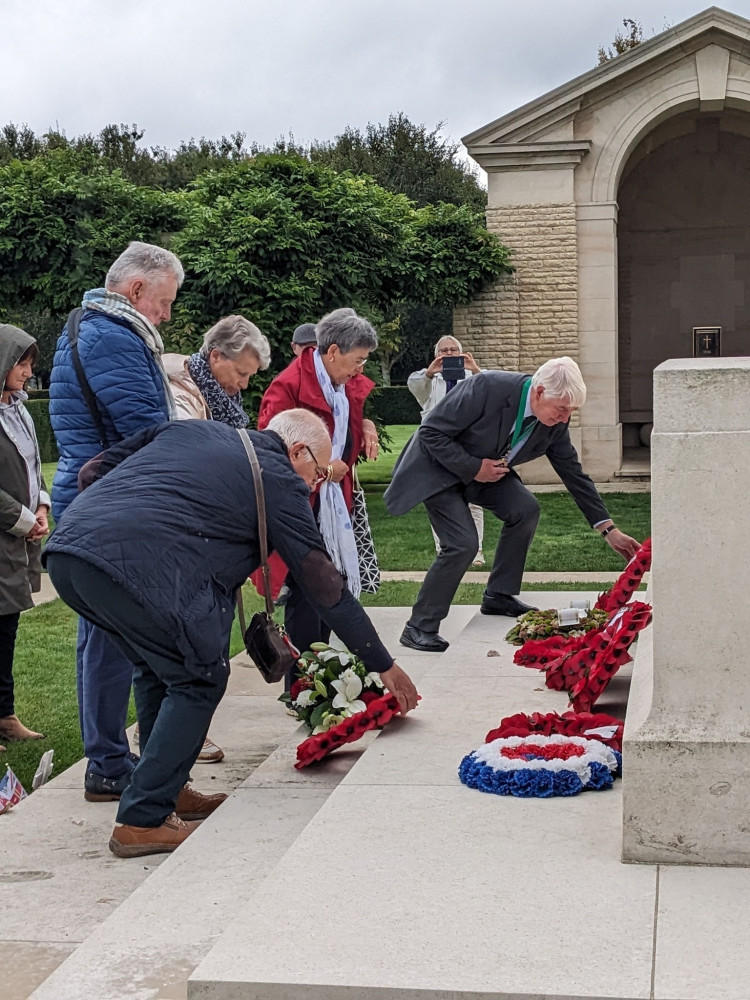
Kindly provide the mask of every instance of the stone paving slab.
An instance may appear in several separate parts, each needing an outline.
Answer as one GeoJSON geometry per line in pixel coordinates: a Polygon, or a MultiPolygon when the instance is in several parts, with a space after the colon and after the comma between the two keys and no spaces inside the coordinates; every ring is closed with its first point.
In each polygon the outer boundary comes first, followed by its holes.
{"type": "Polygon", "coordinates": [[[425,656],[431,663],[420,682],[423,704],[406,719],[394,722],[374,740],[292,847],[287,863],[276,867],[239,919],[226,931],[189,980],[190,1000],[337,1000],[496,998],[650,998],[656,866],[622,866],[620,790],[557,800],[510,800],[466,789],[455,777],[458,763],[504,715],[520,710],[565,710],[566,696],[544,689],[537,672],[511,664],[513,648],[495,641],[511,620],[475,616],[446,654],[425,656]],[[328,864],[330,892],[315,906],[314,891],[299,893],[299,864],[328,864]],[[304,947],[288,948],[298,927],[305,927],[304,947]],[[498,647],[499,657],[486,657],[488,638],[498,647]],[[243,929],[249,926],[262,928],[252,939],[243,929]],[[320,933],[314,932],[315,912],[320,913],[320,933]]]}
{"type": "MultiPolygon", "coordinates": [[[[84,762],[79,762],[37,792],[0,822],[0,882],[12,872],[42,870],[53,877],[14,883],[12,898],[2,889],[4,911],[0,927],[0,938],[22,949],[24,960],[0,989],[1,1000],[25,1000],[63,961],[64,965],[41,990],[39,997],[101,1000],[135,996],[163,1000],[184,999],[187,975],[229,922],[245,896],[247,863],[235,865],[231,857],[240,842],[248,851],[257,846],[262,864],[251,870],[256,881],[297,834],[377,735],[369,733],[357,746],[337,754],[329,767],[299,772],[293,768],[296,746],[304,732],[276,701],[282,685],[266,685],[244,653],[233,658],[229,689],[212,722],[211,735],[226,751],[225,761],[217,765],[195,765],[195,786],[206,792],[237,789],[246,798],[240,822],[234,798],[214,815],[222,820],[207,850],[195,836],[175,854],[123,861],[108,854],[107,844],[118,804],[90,804],[82,799],[84,762]],[[225,870],[231,870],[238,892],[226,891],[225,870]],[[161,868],[179,862],[179,867],[164,883],[161,868]],[[147,971],[138,957],[146,948],[150,957],[147,971]]],[[[396,643],[409,609],[374,608],[370,611],[383,639],[405,669],[419,679],[431,657],[405,650],[396,643]]],[[[463,607],[451,610],[444,634],[455,638],[477,609],[463,607]]],[[[208,836],[206,823],[198,833],[208,836]]]]}

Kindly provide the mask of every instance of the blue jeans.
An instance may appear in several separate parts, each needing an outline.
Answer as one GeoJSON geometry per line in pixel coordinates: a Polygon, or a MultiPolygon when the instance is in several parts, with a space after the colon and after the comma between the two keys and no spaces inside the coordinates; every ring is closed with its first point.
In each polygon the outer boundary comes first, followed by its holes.
{"type": "Polygon", "coordinates": [[[201,662],[187,661],[178,648],[178,640],[169,629],[106,573],[75,556],[52,552],[46,559],[49,575],[59,595],[70,607],[107,630],[132,663],[135,699],[140,728],[140,761],[133,771],[131,782],[122,794],[117,815],[117,822],[144,827],[158,827],[174,809],[177,798],[201,749],[214,712],[225,691],[229,675],[229,664],[225,654],[232,622],[230,614],[218,624],[214,654],[201,662]]]}
{"type": "Polygon", "coordinates": [[[126,721],[134,666],[106,632],[81,616],[78,626],[77,657],[77,689],[80,725],[85,755],[89,760],[90,769],[97,774],[109,778],[117,778],[134,766],[127,756],[130,750],[126,732],[126,721]]]}

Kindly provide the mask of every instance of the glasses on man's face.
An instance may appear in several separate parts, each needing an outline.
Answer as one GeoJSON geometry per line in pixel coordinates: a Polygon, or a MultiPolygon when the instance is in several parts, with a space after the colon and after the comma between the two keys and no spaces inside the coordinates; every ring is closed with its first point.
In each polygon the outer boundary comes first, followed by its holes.
{"type": "Polygon", "coordinates": [[[327,479],[327,471],[321,467],[309,446],[304,445],[314,464],[316,477],[312,484],[311,488],[314,488],[327,479]]]}
{"type": "Polygon", "coordinates": [[[460,354],[461,350],[456,346],[440,348],[438,352],[438,356],[460,354]]]}

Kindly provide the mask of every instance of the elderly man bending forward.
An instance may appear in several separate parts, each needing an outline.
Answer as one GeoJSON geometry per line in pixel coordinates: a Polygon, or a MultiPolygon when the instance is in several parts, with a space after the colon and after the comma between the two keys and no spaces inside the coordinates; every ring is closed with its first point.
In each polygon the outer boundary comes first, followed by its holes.
{"type": "Polygon", "coordinates": [[[398,459],[385,499],[388,512],[399,516],[423,501],[441,549],[427,574],[400,640],[401,644],[421,651],[442,652],[449,644],[437,633],[463,575],[476,554],[476,533],[467,502],[489,510],[504,523],[481,608],[482,614],[517,616],[532,609],[518,599],[527,554],[539,519],[539,504],[517,475],[515,467],[545,454],[591,526],[624,558],[631,558],[639,544],[615,527],[597,489],[582,469],[567,428],[572,413],[585,403],[586,390],[579,368],[572,359],[565,357],[547,361],[532,377],[519,373],[497,371],[480,373],[456,386],[427,416],[398,459]]]}
{"type": "MultiPolygon", "coordinates": [[[[74,610],[110,634],[134,665],[134,689],[141,734],[141,757],[122,796],[109,848],[121,858],[174,850],[224,799],[224,795],[203,796],[185,784],[228,680],[229,666],[225,656],[232,624],[236,589],[261,562],[252,470],[237,430],[216,422],[184,421],[147,429],[105,452],[93,476],[97,480],[74,500],[45,550],[46,565],[58,593],[74,610]]],[[[398,699],[403,713],[417,706],[417,690],[384,647],[367,615],[347,589],[327,554],[310,507],[309,492],[330,460],[331,440],[323,422],[309,411],[293,409],[277,415],[263,432],[250,432],[263,473],[269,545],[278,551],[309,603],[370,670],[380,672],[385,685],[398,699]]]]}

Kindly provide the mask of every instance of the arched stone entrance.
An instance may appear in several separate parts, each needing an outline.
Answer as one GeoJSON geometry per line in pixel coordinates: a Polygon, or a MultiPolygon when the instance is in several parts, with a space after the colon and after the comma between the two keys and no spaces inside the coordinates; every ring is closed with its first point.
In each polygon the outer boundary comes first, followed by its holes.
{"type": "Polygon", "coordinates": [[[622,172],[618,193],[618,316],[619,416],[623,429],[623,449],[634,448],[648,440],[644,426],[652,421],[652,369],[669,358],[692,357],[692,327],[721,327],[721,353],[726,356],[750,355],[750,114],[731,109],[720,112],[691,112],[679,114],[659,125],[638,144],[622,172]]]}
{"type": "MultiPolygon", "coordinates": [[[[694,326],[722,327],[722,354],[750,354],[750,103],[750,21],[712,7],[463,138],[471,155],[488,173],[487,226],[514,250],[515,275],[499,280],[454,314],[454,329],[485,366],[527,371],[554,354],[571,354],[579,361],[588,389],[587,401],[571,431],[586,471],[598,480],[648,473],[648,452],[643,448],[644,462],[631,463],[628,452],[651,417],[652,370],[663,359],[691,356],[694,326]]],[[[527,475],[545,478],[552,470],[529,468],[527,475]]]]}

